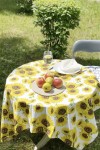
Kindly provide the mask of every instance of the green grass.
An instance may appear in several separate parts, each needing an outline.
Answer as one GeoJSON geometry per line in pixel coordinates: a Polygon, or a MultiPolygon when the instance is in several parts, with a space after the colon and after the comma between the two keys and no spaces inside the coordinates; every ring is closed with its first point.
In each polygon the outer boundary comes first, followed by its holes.
{"type": "MultiPolygon", "coordinates": [[[[0,0],[0,100],[1,98],[0,105],[0,110],[1,108],[2,96],[7,76],[9,75],[12,70],[21,65],[35,60],[42,59],[42,55],[44,49],[40,42],[43,37],[40,31],[40,27],[35,27],[33,23],[34,19],[33,16],[29,16],[24,14],[19,14],[17,10],[16,4],[16,0],[0,0]]],[[[86,0],[80,0],[81,12],[80,22],[80,26],[75,29],[76,30],[70,31],[70,36],[68,40],[69,43],[67,51],[67,55],[70,59],[72,56],[72,47],[74,42],[79,39],[100,39],[100,3],[94,2],[96,1],[86,0]]],[[[12,150],[29,150],[33,149],[34,145],[31,139],[32,138],[28,138],[29,132],[27,135],[27,132],[22,132],[24,133],[15,138],[17,139],[16,140],[4,143],[0,143],[0,149],[3,150],[7,150],[5,149],[12,150]]],[[[84,65],[100,65],[100,54],[99,54],[78,53],[77,56],[77,61],[78,61],[84,65]]],[[[49,140],[51,141],[43,148],[41,149],[46,150],[55,150],[56,148],[59,150],[75,150],[72,148],[66,147],[64,143],[61,141],[57,139],[53,140],[49,140]]],[[[99,140],[100,142],[100,132],[99,135],[94,142],[88,146],[83,150],[99,150],[100,145],[99,140]]],[[[37,141],[42,137],[39,135],[33,135],[33,141],[37,143],[37,141]]],[[[96,111],[96,117],[99,121],[100,119],[100,111],[96,111]]],[[[98,125],[99,131],[100,129],[100,125],[98,125]]]]}

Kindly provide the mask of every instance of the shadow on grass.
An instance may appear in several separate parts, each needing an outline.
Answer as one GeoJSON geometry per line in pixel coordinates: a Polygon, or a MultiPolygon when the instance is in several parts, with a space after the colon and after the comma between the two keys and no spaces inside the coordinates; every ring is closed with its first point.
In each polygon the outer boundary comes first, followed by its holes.
{"type": "Polygon", "coordinates": [[[15,13],[17,10],[17,2],[16,4],[17,0],[0,0],[0,13],[4,12],[5,11],[11,12],[15,13]]]}
{"type": "MultiPolygon", "coordinates": [[[[0,0],[0,13],[8,14],[8,12],[16,14],[24,15],[28,16],[32,16],[33,15],[33,11],[28,10],[30,11],[26,10],[28,11],[25,12],[24,8],[20,8],[17,4],[17,0],[0,0]]],[[[24,0],[22,0],[22,1],[23,1],[24,0]]]]}
{"type": "Polygon", "coordinates": [[[0,92],[2,96],[2,91],[4,90],[4,86],[6,81],[7,76],[16,68],[26,63],[40,59],[42,59],[43,53],[43,47],[42,47],[38,45],[32,45],[28,46],[29,41],[26,40],[28,39],[24,39],[15,37],[13,38],[1,38],[0,41],[0,92]],[[27,46],[26,44],[27,42],[27,46]]]}

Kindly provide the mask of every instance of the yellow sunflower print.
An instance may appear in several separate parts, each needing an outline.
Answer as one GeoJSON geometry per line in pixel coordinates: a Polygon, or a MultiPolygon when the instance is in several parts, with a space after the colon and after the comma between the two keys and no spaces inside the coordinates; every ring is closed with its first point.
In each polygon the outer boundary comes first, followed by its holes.
{"type": "Polygon", "coordinates": [[[72,126],[73,125],[75,125],[76,121],[76,116],[74,115],[71,119],[72,126]]]}
{"type": "Polygon", "coordinates": [[[28,125],[28,118],[24,115],[22,118],[21,115],[17,114],[14,114],[14,120],[16,125],[17,123],[21,125],[28,125]]]}
{"type": "Polygon", "coordinates": [[[76,105],[77,112],[80,114],[86,114],[88,108],[89,110],[90,107],[87,101],[88,100],[83,100],[85,101],[78,102],[76,105]]]}
{"type": "Polygon", "coordinates": [[[83,141],[88,142],[91,140],[91,136],[85,132],[83,131],[84,132],[80,132],[79,138],[83,141]]]}
{"type": "Polygon", "coordinates": [[[63,116],[67,115],[67,106],[61,105],[59,105],[59,106],[55,108],[56,115],[60,117],[61,116],[63,116]]]}
{"type": "Polygon", "coordinates": [[[89,94],[91,91],[92,93],[92,88],[88,86],[89,87],[86,87],[82,88],[82,91],[89,94]]]}
{"type": "Polygon", "coordinates": [[[81,119],[80,119],[76,121],[76,125],[80,128],[82,125],[84,121],[81,119]]]}
{"type": "Polygon", "coordinates": [[[77,85],[75,83],[71,82],[66,84],[66,88],[70,90],[73,89],[77,88],[77,85]]]}
{"type": "Polygon", "coordinates": [[[49,96],[44,96],[38,95],[38,97],[37,97],[39,101],[41,101],[45,103],[50,104],[51,103],[50,98],[49,96]]]}
{"type": "Polygon", "coordinates": [[[46,114],[43,114],[39,117],[38,118],[39,122],[42,124],[46,127],[54,126],[53,122],[50,117],[45,115],[46,114]]]}
{"type": "Polygon", "coordinates": [[[57,126],[63,126],[67,124],[67,117],[66,117],[60,116],[62,117],[57,117],[56,122],[57,126]]]}
{"type": "Polygon", "coordinates": [[[79,91],[78,89],[71,88],[73,89],[67,89],[68,94],[75,95],[76,95],[80,92],[79,91]]]}
{"type": "Polygon", "coordinates": [[[26,89],[22,84],[18,83],[13,83],[15,84],[10,84],[6,85],[6,88],[7,92],[12,93],[10,94],[19,95],[17,96],[23,95],[23,94],[26,89]]]}
{"type": "Polygon", "coordinates": [[[39,113],[40,113],[45,110],[43,106],[39,104],[38,104],[34,106],[33,105],[34,112],[39,113]]]}
{"type": "Polygon", "coordinates": [[[13,76],[9,78],[9,81],[12,82],[17,82],[19,80],[18,76],[13,76]]]}
{"type": "Polygon", "coordinates": [[[17,68],[15,74],[22,77],[27,77],[26,71],[22,68],[18,68],[18,70],[17,68]]]}
{"type": "Polygon", "coordinates": [[[64,141],[67,145],[72,146],[75,139],[76,135],[75,133],[76,129],[73,129],[69,131],[66,135],[61,138],[63,142],[64,141]]]}
{"type": "Polygon", "coordinates": [[[97,94],[92,100],[92,103],[93,107],[100,106],[100,98],[97,94]]]}
{"type": "Polygon", "coordinates": [[[62,127],[62,133],[66,135],[67,134],[70,132],[69,128],[64,127],[63,129],[62,127]]]}
{"type": "Polygon", "coordinates": [[[85,132],[88,134],[93,134],[97,133],[97,127],[95,126],[91,123],[87,122],[83,122],[81,127],[84,133],[85,132]]]}
{"type": "Polygon", "coordinates": [[[62,93],[54,96],[50,96],[50,102],[55,103],[62,102],[65,97],[66,96],[62,93]]]}
{"type": "Polygon", "coordinates": [[[11,94],[12,96],[16,97],[24,95],[25,91],[26,90],[15,90],[17,91],[12,91],[11,94]]]}
{"type": "Polygon", "coordinates": [[[51,106],[49,107],[48,107],[47,111],[48,109],[48,115],[53,116],[55,115],[55,107],[51,106]]]}
{"type": "Polygon", "coordinates": [[[86,118],[91,119],[95,118],[94,117],[94,112],[92,108],[91,108],[89,109],[85,112],[85,114],[86,118]]]}
{"type": "Polygon", "coordinates": [[[26,129],[27,129],[27,128],[26,124],[19,124],[19,123],[13,128],[15,129],[15,133],[17,133],[17,134],[21,132],[26,129]]]}
{"type": "Polygon", "coordinates": [[[75,107],[73,105],[72,107],[68,106],[67,107],[67,113],[70,114],[74,113],[75,111],[75,107]]]}
{"type": "Polygon", "coordinates": [[[96,79],[93,77],[91,77],[89,78],[84,81],[86,83],[84,84],[91,85],[95,86],[97,83],[96,79]]]}

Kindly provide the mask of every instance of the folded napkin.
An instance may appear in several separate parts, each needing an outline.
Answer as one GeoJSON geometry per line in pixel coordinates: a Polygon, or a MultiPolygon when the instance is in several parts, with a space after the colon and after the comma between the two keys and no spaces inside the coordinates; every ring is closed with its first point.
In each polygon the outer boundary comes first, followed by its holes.
{"type": "Polygon", "coordinates": [[[81,69],[81,65],[76,62],[75,59],[65,59],[67,60],[63,60],[60,65],[61,66],[59,66],[62,71],[66,73],[74,73],[80,70],[81,69]]]}

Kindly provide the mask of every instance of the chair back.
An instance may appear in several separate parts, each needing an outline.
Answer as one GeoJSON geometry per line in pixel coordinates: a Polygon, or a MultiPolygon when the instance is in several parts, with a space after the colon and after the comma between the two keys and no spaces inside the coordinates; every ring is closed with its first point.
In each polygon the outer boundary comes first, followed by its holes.
{"type": "Polygon", "coordinates": [[[73,54],[73,58],[75,58],[75,52],[80,51],[93,52],[100,52],[100,40],[79,40],[75,42],[72,49],[73,54]]]}

